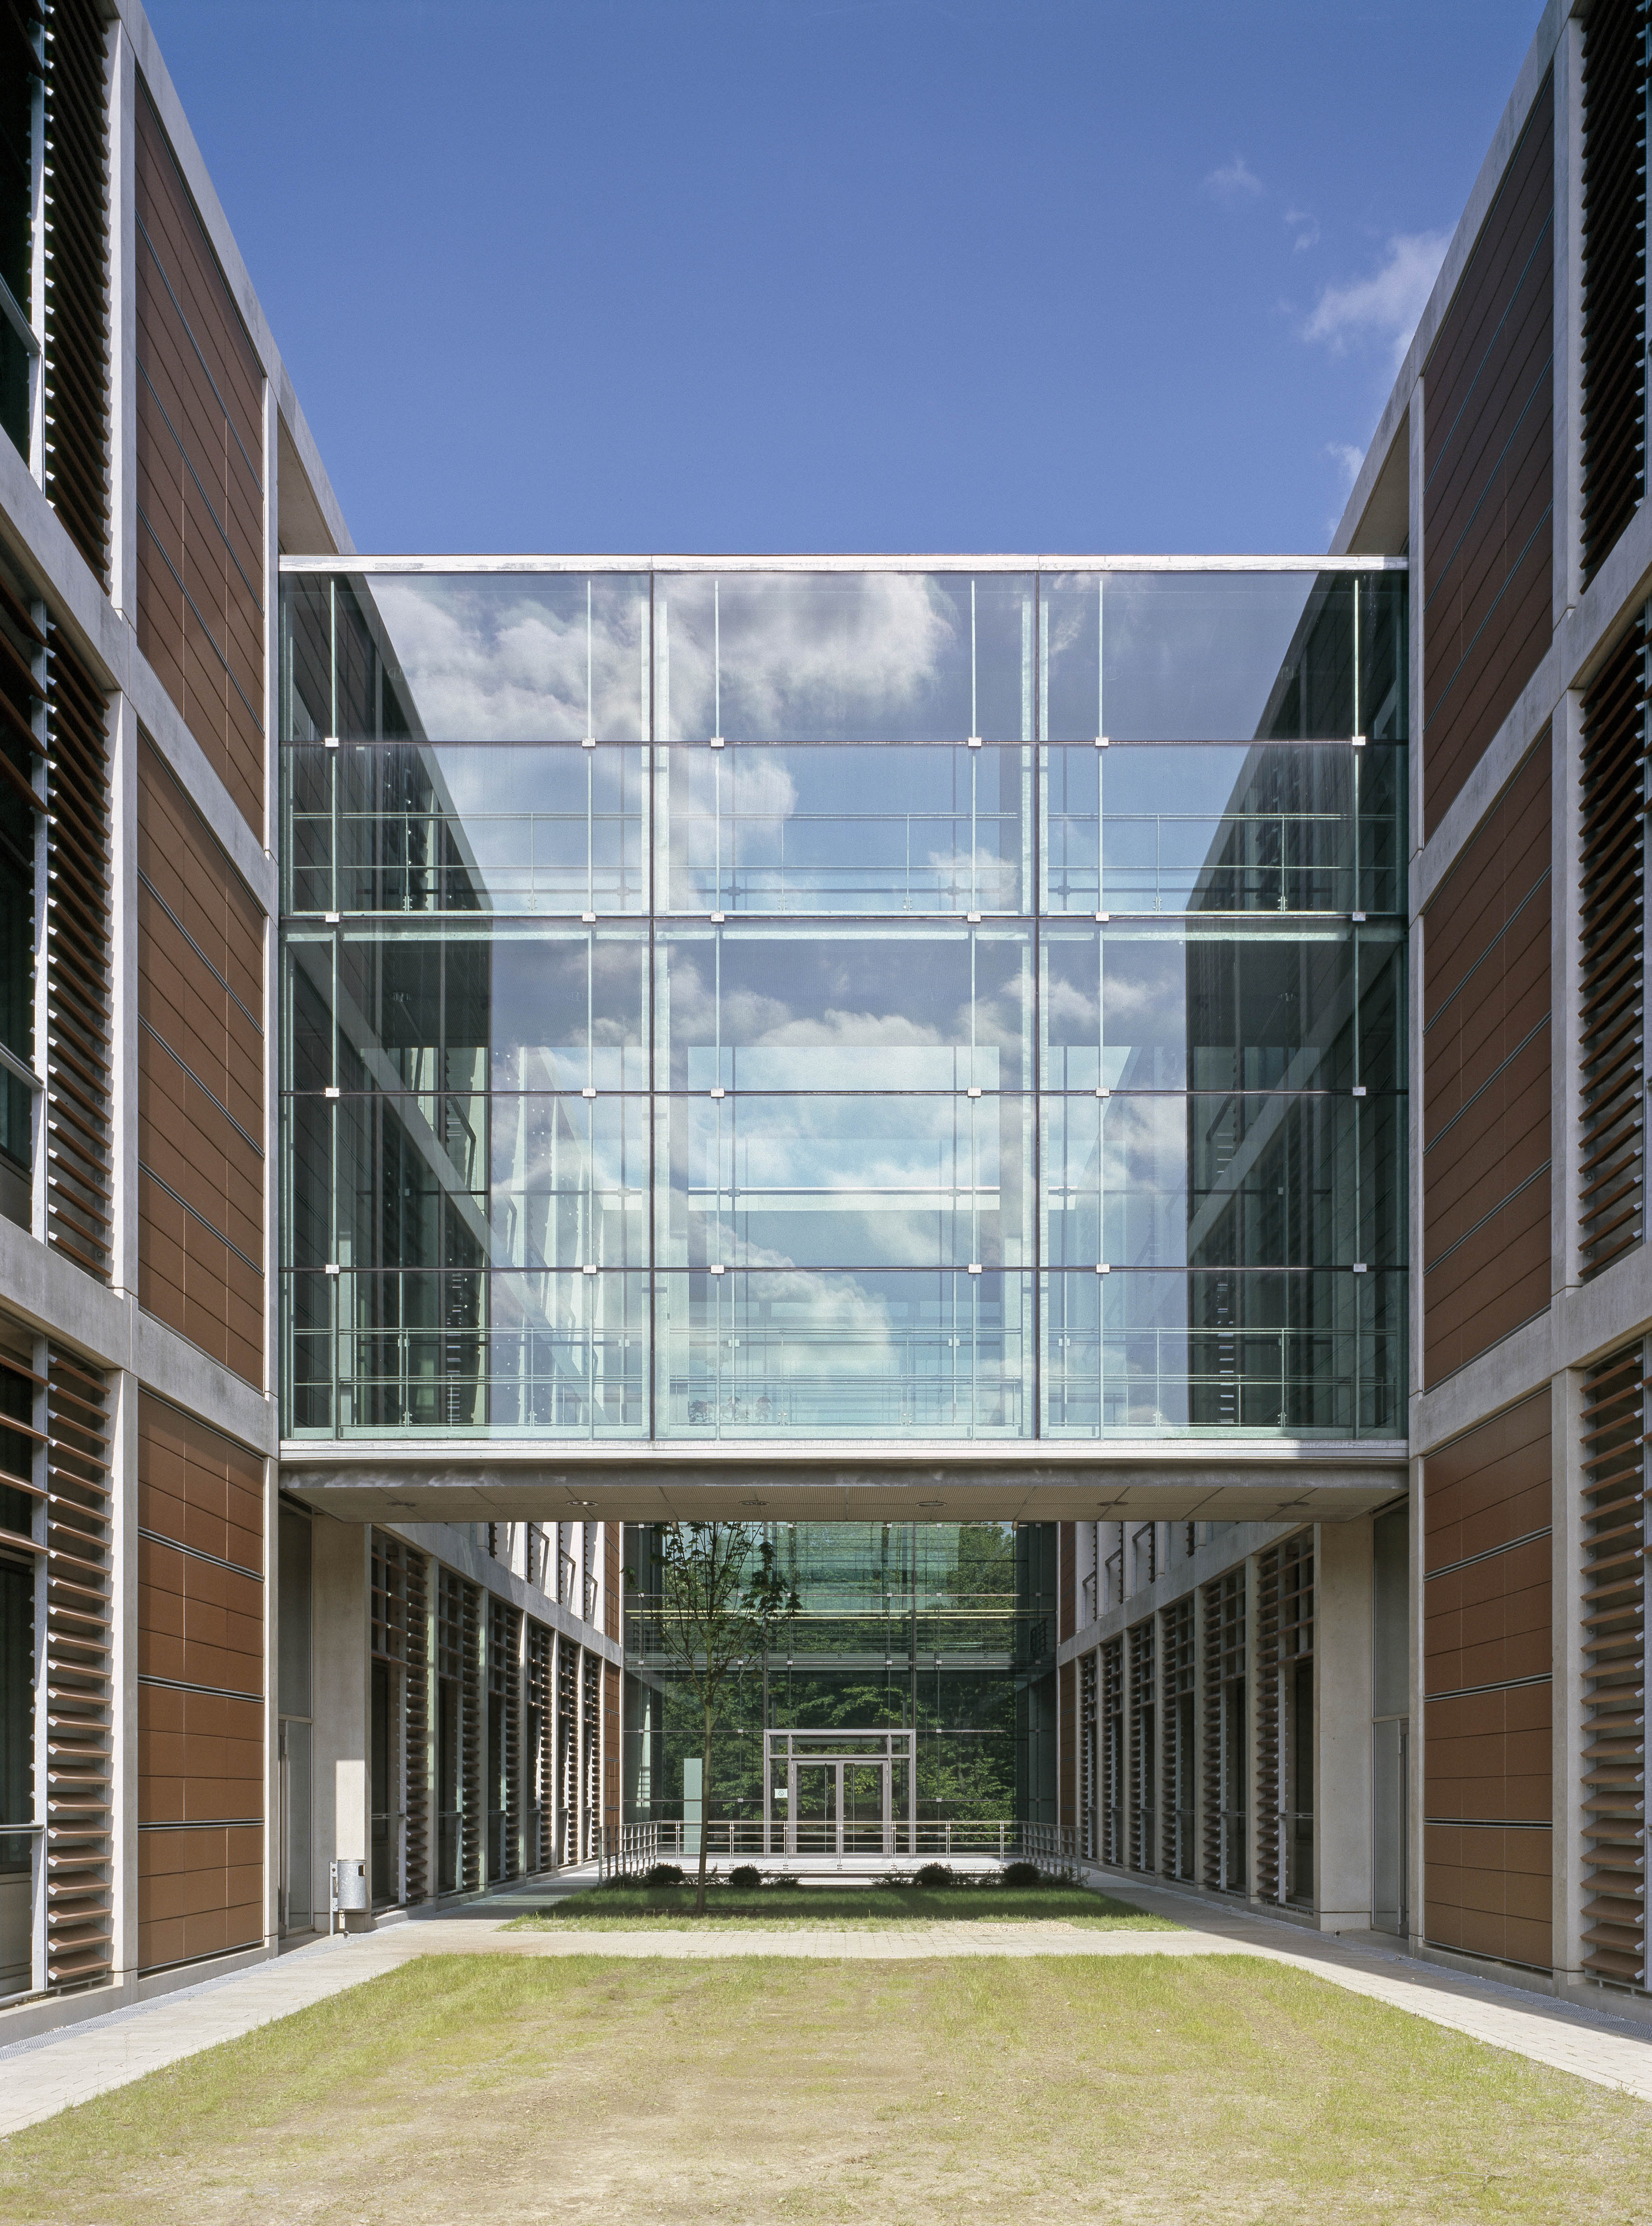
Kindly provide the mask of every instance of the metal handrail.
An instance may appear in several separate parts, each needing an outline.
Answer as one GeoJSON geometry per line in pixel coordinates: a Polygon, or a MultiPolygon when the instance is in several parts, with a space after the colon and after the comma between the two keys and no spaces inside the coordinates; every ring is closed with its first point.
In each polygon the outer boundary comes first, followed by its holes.
{"type": "MultiPolygon", "coordinates": [[[[1065,1871],[1077,1860],[1077,1834],[1072,1827],[1031,1824],[1007,1819],[899,1819],[890,1823],[844,1822],[842,1854],[911,1860],[985,1855],[999,1862],[1029,1859],[1050,1872],[1065,1871]]],[[[702,1834],[708,1860],[728,1860],[742,1856],[785,1860],[788,1828],[785,1820],[713,1819],[702,1824],[677,1818],[601,1827],[596,1850],[600,1878],[638,1877],[662,1860],[697,1860],[702,1834]]],[[[839,1856],[836,1819],[793,1822],[794,1860],[839,1856]]]]}

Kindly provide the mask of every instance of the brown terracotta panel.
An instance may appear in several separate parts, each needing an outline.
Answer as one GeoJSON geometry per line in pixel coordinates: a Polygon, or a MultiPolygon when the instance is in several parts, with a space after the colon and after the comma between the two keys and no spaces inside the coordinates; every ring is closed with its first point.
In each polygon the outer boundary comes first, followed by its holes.
{"type": "Polygon", "coordinates": [[[1553,92],[1546,84],[1506,173],[1425,367],[1424,617],[1420,649],[1426,716],[1422,741],[1426,833],[1432,834],[1548,646],[1552,583],[1552,532],[1546,530],[1553,492],[1553,92]]]}

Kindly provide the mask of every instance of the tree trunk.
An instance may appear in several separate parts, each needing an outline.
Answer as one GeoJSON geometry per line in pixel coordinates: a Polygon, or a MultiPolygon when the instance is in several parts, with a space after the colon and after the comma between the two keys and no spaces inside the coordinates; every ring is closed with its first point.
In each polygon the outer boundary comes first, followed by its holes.
{"type": "Polygon", "coordinates": [[[703,1917],[706,1910],[707,1861],[708,1842],[710,1773],[713,1727],[713,1708],[708,1700],[703,1709],[703,1735],[699,1859],[695,1911],[696,1917],[703,1917]]]}

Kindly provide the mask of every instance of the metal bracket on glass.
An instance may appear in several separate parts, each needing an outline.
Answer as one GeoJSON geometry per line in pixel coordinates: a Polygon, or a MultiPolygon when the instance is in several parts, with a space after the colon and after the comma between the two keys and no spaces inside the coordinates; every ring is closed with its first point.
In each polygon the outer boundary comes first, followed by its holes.
{"type": "Polygon", "coordinates": [[[598,1273],[597,1266],[594,1263],[583,1263],[581,1271],[583,1275],[594,1276],[598,1273]]]}
{"type": "Polygon", "coordinates": [[[3,1045],[0,1043],[0,1069],[35,1092],[42,1091],[45,1086],[42,1079],[29,1065],[3,1045]]]}
{"type": "Polygon", "coordinates": [[[329,1100],[338,1100],[340,1096],[340,1088],[337,1085],[326,1085],[324,1091],[325,1097],[329,1100]]]}
{"type": "Polygon", "coordinates": [[[581,1093],[581,1097],[588,1099],[594,1099],[598,1094],[595,1087],[588,1085],[582,1088],[581,1093]]]}
{"type": "Polygon", "coordinates": [[[725,738],[720,735],[709,737],[708,745],[713,749],[722,749],[725,746],[725,738]]]}
{"type": "Polygon", "coordinates": [[[711,1275],[721,1276],[726,1272],[724,1264],[720,1263],[708,1265],[708,1271],[711,1275]]]}
{"type": "Polygon", "coordinates": [[[582,924],[594,924],[597,918],[596,913],[590,911],[584,911],[580,916],[582,924]]]}
{"type": "Polygon", "coordinates": [[[1350,747],[1357,749],[1365,747],[1368,739],[1364,735],[1357,734],[1350,738],[1350,747]]]}
{"type": "Polygon", "coordinates": [[[587,735],[581,738],[581,747],[588,749],[594,749],[596,746],[596,741],[594,736],[587,735]]]}
{"type": "Polygon", "coordinates": [[[335,736],[327,736],[324,741],[324,747],[332,750],[337,750],[340,746],[340,737],[335,736]]]}
{"type": "Polygon", "coordinates": [[[1098,1275],[1106,1275],[1110,1273],[1110,1263],[1098,1262],[1096,1266],[1095,1272],[1098,1275]]]}
{"type": "Polygon", "coordinates": [[[1104,911],[1097,911],[1093,915],[1095,921],[1099,924],[1108,924],[1110,920],[1110,913],[1104,911]]]}
{"type": "Polygon", "coordinates": [[[965,914],[966,924],[980,924],[982,915],[978,912],[969,912],[965,914]]]}
{"type": "Polygon", "coordinates": [[[983,1272],[982,1264],[976,1262],[968,1264],[967,1273],[971,1275],[979,1275],[983,1272]]]}
{"type": "Polygon", "coordinates": [[[330,1277],[339,1277],[342,1272],[340,1263],[327,1263],[324,1273],[330,1277]]]}
{"type": "Polygon", "coordinates": [[[1367,1263],[1361,1262],[1352,1263],[1351,1273],[1357,1275],[1365,1275],[1368,1271],[1367,1263]]]}
{"type": "Polygon", "coordinates": [[[971,749],[980,749],[982,746],[982,738],[979,736],[971,736],[967,739],[967,747],[971,749]]]}
{"type": "Polygon", "coordinates": [[[708,1094],[715,1099],[721,1099],[726,1096],[726,1090],[721,1086],[713,1086],[708,1094]]]}
{"type": "Polygon", "coordinates": [[[1362,911],[1355,911],[1350,913],[1350,920],[1357,924],[1364,924],[1366,918],[1365,913],[1362,911]]]}
{"type": "Polygon", "coordinates": [[[983,1093],[981,1086],[969,1086],[966,1091],[966,1096],[970,1098],[980,1098],[983,1093]]]}
{"type": "Polygon", "coordinates": [[[330,925],[339,925],[340,916],[336,911],[325,913],[324,917],[324,923],[330,925]]]}
{"type": "Polygon", "coordinates": [[[1357,1098],[1363,1098],[1366,1094],[1366,1087],[1363,1085],[1355,1085],[1352,1089],[1352,1096],[1357,1098]]]}
{"type": "Polygon", "coordinates": [[[721,912],[713,912],[709,916],[710,923],[715,924],[724,924],[726,920],[726,914],[721,912]]]}
{"type": "Polygon", "coordinates": [[[1093,1092],[1097,1098],[1106,1098],[1111,1096],[1110,1086],[1097,1086],[1093,1092]]]}
{"type": "Polygon", "coordinates": [[[1095,738],[1095,747],[1098,749],[1104,749],[1110,746],[1109,738],[1103,735],[1095,738]]]}

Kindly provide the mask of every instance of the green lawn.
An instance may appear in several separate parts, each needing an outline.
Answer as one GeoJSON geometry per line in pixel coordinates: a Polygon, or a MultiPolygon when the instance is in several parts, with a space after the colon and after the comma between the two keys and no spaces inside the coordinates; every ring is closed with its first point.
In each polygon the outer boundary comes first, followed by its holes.
{"type": "Polygon", "coordinates": [[[795,2220],[807,2226],[945,2226],[982,2217],[1295,2226],[1466,2226],[1483,2220],[1618,2226],[1652,2219],[1652,2108],[1416,2019],[1287,1967],[1230,1956],[700,1962],[480,1956],[421,1957],[388,1975],[0,2144],[0,2221],[60,2226],[303,2220],[324,2226],[629,2220],[664,2226],[795,2220]]]}
{"type": "MultiPolygon", "coordinates": [[[[928,1924],[961,1920],[1027,1921],[1056,1919],[1111,1930],[1176,1930],[1174,1923],[1081,1887],[1006,1888],[991,1885],[950,1888],[889,1887],[873,1884],[765,1888],[753,1891],[718,1885],[708,1889],[706,1920],[791,1930],[818,1924],[855,1926],[928,1924]]],[[[548,1929],[653,1929],[694,1924],[694,1889],[613,1885],[596,1887],[552,1903],[504,1928],[511,1931],[548,1929]]]]}

